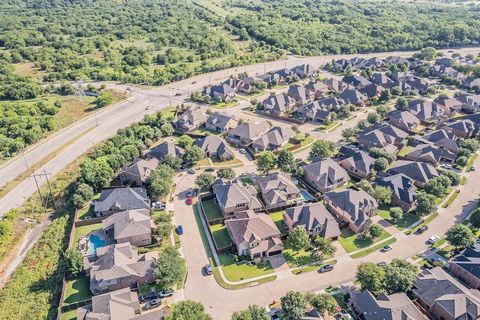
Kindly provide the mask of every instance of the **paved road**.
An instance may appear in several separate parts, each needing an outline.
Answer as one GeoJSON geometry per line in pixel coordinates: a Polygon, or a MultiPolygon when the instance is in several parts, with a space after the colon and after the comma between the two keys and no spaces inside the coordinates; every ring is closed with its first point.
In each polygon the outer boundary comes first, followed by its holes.
{"type": "MultiPolygon", "coordinates": [[[[354,278],[356,268],[361,262],[370,261],[368,262],[390,261],[394,258],[407,258],[427,248],[426,240],[434,234],[443,236],[449,227],[465,218],[477,205],[479,171],[470,172],[468,182],[450,207],[440,211],[440,215],[429,224],[429,228],[423,235],[406,235],[399,231],[394,235],[398,241],[392,245],[393,249],[386,253],[376,252],[360,259],[340,259],[333,271],[326,274],[311,272],[289,277],[250,288],[238,290],[225,290],[217,284],[213,276],[207,277],[202,274],[202,268],[208,261],[207,257],[194,216],[192,207],[185,204],[185,190],[194,184],[195,175],[187,175],[180,178],[177,184],[175,202],[175,218],[177,223],[183,225],[185,233],[181,238],[182,250],[187,262],[188,270],[188,276],[184,293],[184,298],[202,302],[210,314],[216,319],[229,319],[233,312],[244,309],[250,304],[267,305],[277,300],[289,290],[304,291],[316,291],[334,285],[349,282],[354,278]]],[[[254,171],[252,164],[235,169],[238,173],[254,171]]],[[[480,164],[480,158],[476,162],[477,168],[480,164]]]]}
{"type": "MultiPolygon", "coordinates": [[[[153,113],[172,104],[179,104],[190,92],[198,90],[211,83],[215,83],[233,74],[245,71],[252,75],[304,63],[309,63],[317,67],[332,59],[349,58],[354,56],[373,57],[371,56],[385,57],[390,55],[403,56],[410,56],[413,52],[386,52],[388,53],[324,56],[301,58],[291,56],[288,60],[252,65],[224,70],[198,76],[150,90],[136,90],[128,100],[101,111],[97,115],[82,120],[59,132],[52,137],[28,149],[24,154],[24,158],[20,156],[0,166],[0,187],[4,186],[26,170],[26,163],[30,166],[36,163],[58,148],[67,144],[70,144],[61,150],[58,155],[35,172],[40,173],[44,170],[53,175],[57,173],[95,144],[112,136],[117,130],[142,119],[144,115],[153,113]],[[87,131],[89,131],[72,143],[70,142],[87,131]]],[[[0,199],[0,217],[6,212],[20,205],[36,191],[35,184],[31,177],[23,181],[6,195],[0,199]]],[[[479,52],[480,48],[469,48],[455,51],[464,53],[471,52],[479,52]]],[[[124,89],[128,86],[116,84],[109,84],[117,89],[124,89]]],[[[40,186],[45,183],[44,179],[40,178],[39,182],[40,186]]]]}

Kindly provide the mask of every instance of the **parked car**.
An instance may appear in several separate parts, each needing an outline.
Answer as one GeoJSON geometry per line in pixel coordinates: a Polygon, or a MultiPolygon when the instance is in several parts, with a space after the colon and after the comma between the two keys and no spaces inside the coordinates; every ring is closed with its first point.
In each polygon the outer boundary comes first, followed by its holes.
{"type": "Polygon", "coordinates": [[[191,188],[187,190],[187,197],[193,197],[194,195],[194,190],[191,188]]]}
{"type": "Polygon", "coordinates": [[[474,164],[471,168],[471,171],[476,171],[476,167],[474,164]]]}
{"type": "Polygon", "coordinates": [[[427,240],[427,244],[433,245],[435,243],[440,239],[438,235],[434,235],[432,236],[427,240]]]}
{"type": "Polygon", "coordinates": [[[195,170],[193,169],[188,169],[187,172],[189,174],[195,174],[195,170]]]}
{"type": "Polygon", "coordinates": [[[143,308],[146,310],[148,310],[156,307],[161,305],[161,299],[157,298],[147,302],[144,306],[143,308]]]}
{"type": "Polygon", "coordinates": [[[387,265],[385,261],[381,261],[377,263],[378,266],[385,267],[387,265]]]}
{"type": "Polygon", "coordinates": [[[164,298],[169,297],[173,295],[174,291],[173,289],[165,289],[161,291],[160,291],[158,295],[160,298],[164,298]]]}
{"type": "Polygon", "coordinates": [[[246,152],[246,150],[242,148],[240,150],[239,148],[239,152],[242,154],[245,154],[246,152]]]}
{"type": "Polygon", "coordinates": [[[383,252],[387,252],[393,249],[392,248],[392,247],[388,245],[387,245],[383,247],[382,247],[380,251],[383,252]]]}
{"type": "Polygon", "coordinates": [[[157,294],[153,291],[152,291],[145,293],[139,296],[139,301],[143,303],[150,300],[155,299],[157,298],[157,294]]]}
{"type": "Polygon", "coordinates": [[[187,198],[186,203],[188,205],[192,205],[193,203],[193,199],[191,196],[187,198]]]}
{"type": "Polygon", "coordinates": [[[155,202],[153,203],[152,204],[152,208],[155,210],[165,210],[166,206],[164,202],[155,202]]]}
{"type": "Polygon", "coordinates": [[[179,93],[176,93],[175,96],[181,96],[183,94],[179,93]]]}
{"type": "Polygon", "coordinates": [[[328,272],[333,270],[334,266],[330,264],[327,264],[323,266],[318,270],[321,274],[322,273],[328,272]]]}
{"type": "Polygon", "coordinates": [[[427,229],[428,231],[428,226],[422,226],[418,228],[416,232],[416,234],[421,234],[425,232],[427,229]]]}
{"type": "Polygon", "coordinates": [[[213,273],[213,269],[211,265],[209,264],[208,264],[204,266],[205,273],[208,275],[212,275],[213,273]]]}
{"type": "Polygon", "coordinates": [[[183,227],[184,226],[180,225],[176,227],[176,231],[178,235],[183,235],[184,231],[183,232],[183,227]]]}
{"type": "Polygon", "coordinates": [[[211,167],[207,168],[206,167],[205,172],[211,172],[215,171],[215,169],[211,167]]]}

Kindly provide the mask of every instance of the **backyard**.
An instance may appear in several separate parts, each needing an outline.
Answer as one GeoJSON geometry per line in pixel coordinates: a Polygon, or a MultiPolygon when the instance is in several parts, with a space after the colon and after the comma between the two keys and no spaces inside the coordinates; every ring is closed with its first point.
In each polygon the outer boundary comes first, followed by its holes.
{"type": "Polygon", "coordinates": [[[211,221],[223,218],[223,214],[222,213],[216,204],[214,199],[213,198],[211,199],[202,201],[203,207],[206,217],[208,221],[211,221]]]}
{"type": "Polygon", "coordinates": [[[347,253],[349,253],[360,249],[365,248],[373,244],[390,237],[390,234],[384,230],[382,234],[377,238],[373,240],[368,237],[363,237],[359,234],[355,234],[354,232],[347,228],[342,230],[341,234],[338,240],[347,253]]]}
{"type": "Polygon", "coordinates": [[[91,294],[89,288],[90,279],[86,275],[82,274],[77,277],[76,279],[67,281],[65,290],[65,294],[63,304],[66,305],[76,302],[82,301],[91,298],[91,294]]]}
{"type": "Polygon", "coordinates": [[[274,222],[281,233],[282,235],[287,234],[287,230],[285,225],[283,221],[283,215],[284,211],[283,210],[281,211],[274,212],[270,214],[269,214],[271,218],[274,222]]]}
{"type": "Polygon", "coordinates": [[[81,237],[85,236],[91,232],[92,231],[103,228],[101,223],[98,223],[94,224],[85,226],[77,227],[75,229],[74,236],[73,245],[75,248],[78,244],[78,240],[79,241],[81,237]]]}
{"type": "Polygon", "coordinates": [[[210,230],[215,241],[219,249],[224,248],[231,246],[232,242],[226,226],[225,226],[221,224],[216,224],[211,226],[210,225],[210,230]]]}
{"type": "Polygon", "coordinates": [[[400,230],[402,230],[409,227],[420,220],[420,217],[416,215],[408,213],[404,214],[402,218],[397,221],[393,220],[391,216],[390,211],[387,209],[379,209],[378,211],[378,215],[396,227],[400,230]]]}
{"type": "Polygon", "coordinates": [[[227,254],[220,254],[219,257],[222,268],[226,278],[231,281],[238,281],[255,277],[273,273],[274,271],[269,262],[268,261],[255,265],[246,262],[234,263],[233,255],[227,254]]]}

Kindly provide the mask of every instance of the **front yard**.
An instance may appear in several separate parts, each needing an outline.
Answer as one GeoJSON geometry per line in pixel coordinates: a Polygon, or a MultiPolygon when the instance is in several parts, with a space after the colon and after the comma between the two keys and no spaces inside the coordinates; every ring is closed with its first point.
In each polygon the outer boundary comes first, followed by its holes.
{"type": "Polygon", "coordinates": [[[315,256],[311,255],[311,251],[307,251],[303,249],[299,251],[292,248],[287,243],[285,248],[283,252],[283,254],[290,268],[302,266],[308,264],[313,263],[318,261],[315,256]]]}
{"type": "Polygon", "coordinates": [[[378,215],[389,222],[390,223],[400,230],[402,230],[409,227],[415,223],[420,220],[420,217],[416,215],[408,213],[405,213],[401,219],[397,221],[393,220],[388,209],[379,209],[378,211],[378,215]]]}
{"type": "Polygon", "coordinates": [[[89,288],[90,278],[83,274],[73,280],[67,281],[64,299],[63,304],[66,305],[77,302],[89,299],[92,296],[89,288]]]}
{"type": "Polygon", "coordinates": [[[360,249],[365,248],[373,244],[383,240],[391,236],[388,232],[384,230],[381,236],[373,240],[369,238],[365,237],[361,237],[360,235],[356,234],[352,231],[347,228],[342,230],[341,234],[338,240],[347,253],[349,253],[360,249]]]}
{"type": "Polygon", "coordinates": [[[217,224],[210,226],[210,230],[215,241],[219,249],[231,246],[232,242],[226,226],[225,226],[221,224],[217,224]]]}
{"type": "Polygon", "coordinates": [[[88,234],[92,231],[103,228],[101,223],[97,223],[95,224],[85,226],[77,227],[75,229],[74,235],[73,246],[76,247],[80,238],[87,235],[88,234]]]}
{"type": "Polygon", "coordinates": [[[210,199],[208,200],[202,201],[203,207],[207,220],[210,221],[219,219],[223,218],[223,215],[221,211],[216,204],[214,199],[210,199]]]}
{"type": "Polygon", "coordinates": [[[222,268],[226,278],[230,281],[238,281],[273,273],[274,271],[272,267],[268,261],[257,265],[250,264],[246,262],[240,263],[234,263],[233,255],[227,254],[220,254],[219,257],[222,268]]]}

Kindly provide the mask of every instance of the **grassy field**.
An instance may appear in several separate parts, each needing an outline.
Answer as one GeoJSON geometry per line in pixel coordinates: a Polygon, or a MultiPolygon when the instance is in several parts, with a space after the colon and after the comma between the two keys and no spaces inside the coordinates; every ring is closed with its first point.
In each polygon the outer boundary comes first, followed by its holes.
{"type": "Polygon", "coordinates": [[[76,247],[80,238],[87,235],[89,233],[94,230],[100,229],[102,226],[102,224],[101,223],[97,223],[91,225],[83,226],[76,228],[75,229],[74,235],[73,246],[76,247]]]}
{"type": "Polygon", "coordinates": [[[63,304],[65,305],[89,299],[92,295],[89,288],[90,278],[85,275],[80,275],[77,279],[73,280],[67,282],[65,294],[63,304]]]}
{"type": "Polygon", "coordinates": [[[400,230],[407,228],[418,221],[420,217],[416,215],[407,213],[403,215],[402,219],[398,220],[399,221],[394,221],[391,216],[389,210],[384,210],[380,209],[379,211],[378,209],[378,215],[396,227],[400,230]]]}
{"type": "Polygon", "coordinates": [[[232,243],[232,241],[229,234],[227,229],[227,227],[221,224],[211,225],[210,228],[211,232],[214,239],[219,249],[220,248],[224,248],[230,246],[232,243]]]}
{"type": "Polygon", "coordinates": [[[232,255],[226,254],[219,255],[220,262],[226,278],[230,281],[238,281],[251,278],[268,274],[273,273],[274,271],[269,262],[264,263],[259,265],[250,265],[246,263],[242,263],[238,264],[234,262],[232,255]]]}
{"type": "Polygon", "coordinates": [[[269,214],[269,215],[275,223],[277,227],[282,234],[286,234],[288,232],[284,222],[283,221],[283,215],[284,211],[282,210],[283,211],[279,211],[269,214]]]}
{"type": "Polygon", "coordinates": [[[208,221],[219,219],[223,217],[223,215],[221,211],[215,203],[214,199],[210,199],[202,202],[204,211],[208,221]]]}
{"type": "Polygon", "coordinates": [[[341,235],[338,240],[347,253],[364,248],[365,248],[374,244],[389,237],[391,235],[386,231],[384,230],[381,236],[373,240],[369,238],[362,238],[357,234],[353,233],[350,229],[343,229],[341,235]]]}

